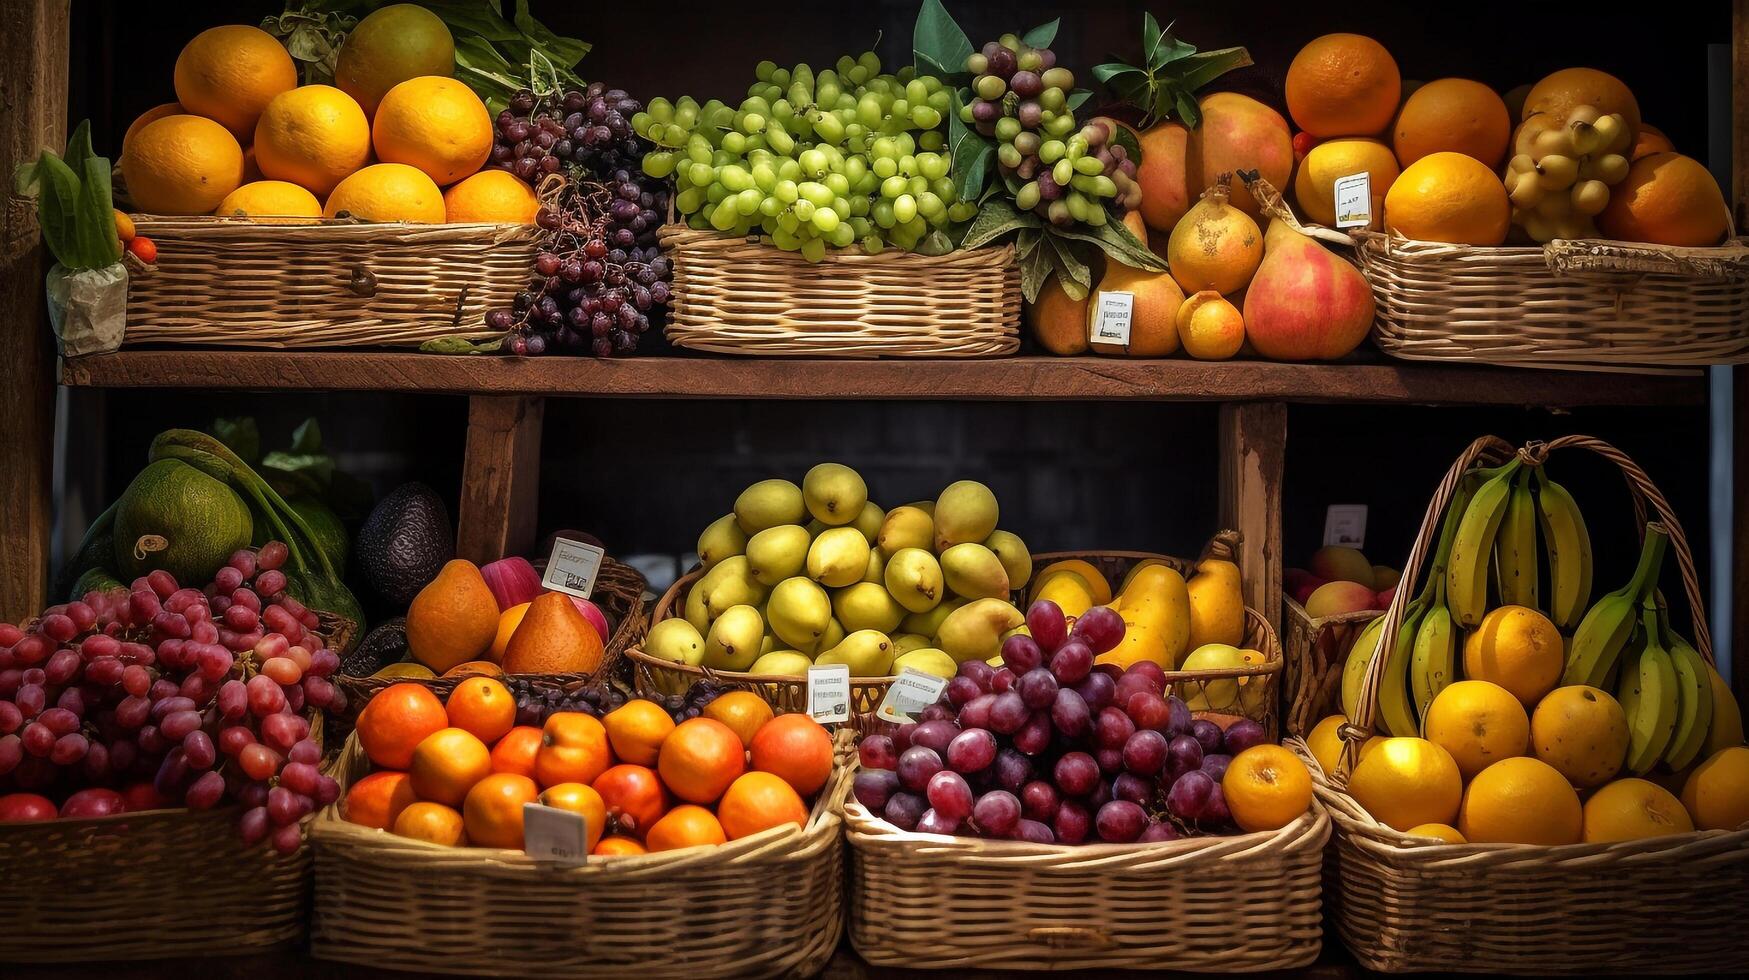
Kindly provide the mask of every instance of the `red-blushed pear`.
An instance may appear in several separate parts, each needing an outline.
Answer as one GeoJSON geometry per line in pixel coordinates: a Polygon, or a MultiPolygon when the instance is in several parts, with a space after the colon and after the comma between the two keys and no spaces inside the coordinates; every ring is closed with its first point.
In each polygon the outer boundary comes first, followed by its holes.
{"type": "Polygon", "coordinates": [[[1364,340],[1375,316],[1374,297],[1362,273],[1311,238],[1284,236],[1267,251],[1246,293],[1243,311],[1248,340],[1261,356],[1275,360],[1336,360],[1348,354],[1364,340]]]}

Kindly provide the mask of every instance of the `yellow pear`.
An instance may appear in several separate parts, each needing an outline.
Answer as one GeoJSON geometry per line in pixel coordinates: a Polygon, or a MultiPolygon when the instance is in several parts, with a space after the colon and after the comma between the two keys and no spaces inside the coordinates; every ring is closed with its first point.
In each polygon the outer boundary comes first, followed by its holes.
{"type": "Polygon", "coordinates": [[[951,656],[938,649],[930,648],[918,648],[896,656],[893,660],[891,670],[896,675],[906,667],[949,680],[957,674],[958,666],[951,656]]]}
{"type": "Polygon", "coordinates": [[[750,605],[735,605],[723,611],[712,624],[706,637],[702,665],[717,670],[743,671],[759,657],[765,635],[765,627],[757,609],[750,605]]]}
{"type": "Polygon", "coordinates": [[[1189,601],[1185,582],[1181,575],[1169,566],[1160,563],[1137,572],[1111,606],[1126,621],[1125,635],[1117,647],[1098,656],[1096,662],[1113,664],[1124,669],[1137,661],[1148,660],[1172,671],[1185,653],[1189,635],[1189,601]]]}
{"type": "Polygon", "coordinates": [[[696,580],[688,589],[684,600],[683,617],[702,636],[709,628],[711,617],[705,602],[705,591],[696,580]]]}
{"type": "Polygon", "coordinates": [[[1201,561],[1187,584],[1190,619],[1187,645],[1192,651],[1207,644],[1224,644],[1234,646],[1243,641],[1245,616],[1238,565],[1230,561],[1212,558],[1201,561]]]}
{"type": "Polygon", "coordinates": [[[966,542],[950,546],[942,552],[939,559],[947,587],[954,593],[969,599],[986,598],[1006,598],[1010,590],[1007,572],[995,554],[981,544],[966,542]]]}
{"type": "Polygon", "coordinates": [[[799,525],[787,524],[764,529],[751,536],[745,544],[745,554],[752,577],[762,584],[771,587],[788,578],[801,574],[812,541],[806,530],[799,525]]]}
{"type": "Polygon", "coordinates": [[[919,634],[901,632],[890,634],[894,652],[897,657],[914,650],[930,647],[932,638],[919,634]]]}
{"type": "Polygon", "coordinates": [[[654,657],[691,666],[698,666],[702,661],[704,650],[704,640],[697,629],[684,619],[669,618],[657,623],[650,628],[642,646],[643,652],[654,657]]]}
{"type": "Polygon", "coordinates": [[[983,541],[995,530],[999,516],[999,505],[992,491],[985,485],[976,481],[962,480],[949,485],[936,500],[934,515],[935,533],[934,537],[935,551],[943,552],[954,544],[983,541]]]}
{"type": "Polygon", "coordinates": [[[854,469],[839,463],[828,462],[813,466],[805,476],[802,485],[803,499],[808,512],[816,519],[829,526],[840,526],[850,524],[860,516],[868,498],[867,486],[864,480],[854,469]]]}
{"type": "Polygon", "coordinates": [[[793,650],[777,650],[762,655],[748,668],[747,673],[766,676],[800,677],[806,675],[808,668],[812,663],[808,656],[793,650]]]}
{"type": "Polygon", "coordinates": [[[787,524],[801,524],[808,516],[801,489],[791,481],[780,479],[769,479],[754,483],[743,491],[735,500],[734,511],[738,525],[746,534],[751,535],[767,528],[787,524]]]}
{"type": "Polygon", "coordinates": [[[878,677],[889,676],[894,657],[889,638],[881,632],[869,629],[848,633],[840,643],[816,657],[815,663],[824,665],[841,664],[847,665],[852,676],[863,677],[878,677]]]}
{"type": "Polygon", "coordinates": [[[943,571],[936,557],[924,548],[909,547],[893,554],[886,564],[883,580],[886,587],[900,605],[912,613],[925,613],[935,608],[941,601],[946,590],[943,571]]]}
{"type": "MultiPolygon", "coordinates": [[[[1150,558],[1142,560],[1128,570],[1123,577],[1118,588],[1119,595],[1127,589],[1130,583],[1138,573],[1147,568],[1162,565],[1170,565],[1164,559],[1150,558]]],[[[1111,601],[1108,595],[1106,602],[1111,601]]]]}
{"type": "Polygon", "coordinates": [[[869,559],[863,575],[860,581],[867,583],[883,583],[886,560],[886,555],[877,547],[870,547],[869,552],[869,559]]]}
{"type": "Polygon", "coordinates": [[[1081,573],[1065,569],[1052,573],[1040,582],[1031,601],[1049,600],[1057,604],[1067,618],[1078,618],[1097,603],[1091,587],[1081,573]]]}
{"type": "Polygon", "coordinates": [[[743,553],[748,541],[748,536],[740,527],[734,514],[728,514],[712,522],[701,533],[697,543],[697,551],[701,565],[706,571],[725,558],[743,553]]]}
{"type": "Polygon", "coordinates": [[[847,631],[870,629],[889,634],[896,629],[906,614],[905,610],[881,583],[859,582],[835,592],[832,604],[835,617],[847,631]]]}
{"type": "Polygon", "coordinates": [[[713,620],[729,607],[743,604],[757,606],[766,600],[769,589],[753,577],[747,558],[743,554],[726,558],[717,564],[700,579],[695,588],[702,588],[704,601],[708,612],[713,620]]]}
{"type": "Polygon", "coordinates": [[[785,580],[773,588],[766,607],[772,633],[790,647],[799,650],[813,650],[826,632],[832,611],[830,599],[824,589],[814,582],[804,577],[797,576],[785,580]]]}
{"type": "Polygon", "coordinates": [[[1020,590],[1025,588],[1032,576],[1032,561],[1030,552],[1024,542],[1019,536],[1005,530],[995,530],[982,544],[995,554],[1005,569],[1011,590],[1020,590]]]}
{"type": "MultiPolygon", "coordinates": [[[[1192,711],[1216,711],[1234,713],[1239,709],[1239,678],[1224,677],[1209,680],[1180,682],[1177,692],[1192,711]]],[[[1241,650],[1232,644],[1210,643],[1195,647],[1184,659],[1180,669],[1187,671],[1216,670],[1233,670],[1247,666],[1241,650]]]]}
{"type": "Polygon", "coordinates": [[[874,543],[890,556],[906,548],[917,548],[927,551],[933,550],[934,534],[934,524],[932,516],[916,505],[905,505],[887,512],[874,543]]]}
{"type": "Polygon", "coordinates": [[[862,510],[850,525],[861,531],[872,547],[876,544],[880,530],[885,520],[886,512],[879,506],[871,501],[864,503],[862,510]]]}
{"type": "Polygon", "coordinates": [[[999,653],[1003,635],[1024,623],[1024,616],[1009,601],[993,598],[975,599],[955,610],[942,622],[936,634],[937,646],[959,663],[972,659],[984,660],[999,653]]]}
{"type": "Polygon", "coordinates": [[[1035,592],[1042,589],[1042,584],[1059,571],[1072,571],[1081,575],[1093,598],[1093,605],[1104,605],[1112,602],[1113,594],[1110,584],[1098,567],[1086,560],[1073,558],[1053,562],[1037,572],[1033,578],[1035,592]]]}
{"type": "Polygon", "coordinates": [[[834,648],[845,639],[847,632],[834,616],[828,620],[825,630],[816,644],[809,650],[804,652],[815,654],[834,648]]]}
{"type": "Polygon", "coordinates": [[[837,588],[859,582],[867,570],[869,545],[860,532],[850,527],[828,528],[814,539],[806,557],[806,569],[808,576],[828,587],[837,588]]]}
{"type": "Polygon", "coordinates": [[[944,596],[935,607],[927,611],[910,613],[901,623],[900,630],[933,638],[937,635],[941,625],[951,613],[964,606],[969,601],[956,596],[944,596]]]}

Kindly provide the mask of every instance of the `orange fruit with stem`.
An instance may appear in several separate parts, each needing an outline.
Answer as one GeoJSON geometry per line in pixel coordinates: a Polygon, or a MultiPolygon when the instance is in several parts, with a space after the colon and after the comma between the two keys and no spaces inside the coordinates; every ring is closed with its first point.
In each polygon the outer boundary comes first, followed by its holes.
{"type": "Polygon", "coordinates": [[[655,765],[662,744],[676,726],[672,718],[664,708],[654,702],[640,698],[629,700],[603,717],[602,721],[616,757],[624,762],[645,766],[655,765]]]}
{"type": "Polygon", "coordinates": [[[605,728],[595,717],[579,712],[558,712],[549,716],[543,728],[542,745],[535,758],[534,779],[543,787],[565,782],[592,783],[613,763],[605,728]]]}
{"type": "Polygon", "coordinates": [[[647,767],[621,763],[606,770],[592,785],[602,798],[608,815],[612,818],[620,832],[640,837],[667,811],[672,801],[656,772],[647,767]]]}
{"type": "Polygon", "coordinates": [[[516,709],[515,698],[503,683],[491,677],[475,676],[461,681],[452,691],[446,705],[447,714],[451,725],[469,732],[488,745],[494,744],[515,726],[516,709]]]}

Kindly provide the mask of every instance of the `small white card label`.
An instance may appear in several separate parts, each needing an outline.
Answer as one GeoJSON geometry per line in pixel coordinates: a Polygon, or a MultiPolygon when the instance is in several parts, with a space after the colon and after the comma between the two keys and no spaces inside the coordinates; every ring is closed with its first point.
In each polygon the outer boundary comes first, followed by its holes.
{"type": "Polygon", "coordinates": [[[1134,298],[1133,293],[1118,291],[1101,291],[1095,294],[1095,317],[1092,341],[1128,346],[1130,341],[1134,298]]]}
{"type": "Polygon", "coordinates": [[[589,599],[604,556],[603,548],[572,540],[560,538],[555,540],[542,583],[544,588],[565,593],[583,599],[589,599]]]}
{"type": "Polygon", "coordinates": [[[1335,223],[1338,228],[1361,227],[1369,225],[1372,220],[1372,199],[1370,191],[1370,175],[1366,171],[1337,178],[1334,184],[1335,223]]]}
{"type": "Polygon", "coordinates": [[[848,721],[850,717],[851,686],[848,665],[844,664],[810,666],[807,672],[807,701],[809,714],[815,721],[823,724],[848,721]]]}
{"type": "Polygon", "coordinates": [[[582,815],[571,811],[535,803],[524,803],[524,820],[525,854],[537,860],[568,866],[583,865],[587,858],[587,834],[586,821],[582,815]]]}
{"type": "Polygon", "coordinates": [[[1323,538],[1324,545],[1349,547],[1358,549],[1364,547],[1368,508],[1362,504],[1337,504],[1328,506],[1323,538]]]}
{"type": "Polygon", "coordinates": [[[877,716],[883,720],[896,723],[912,721],[915,715],[925,707],[936,702],[947,683],[946,679],[907,667],[902,669],[886,693],[877,711],[877,716]]]}

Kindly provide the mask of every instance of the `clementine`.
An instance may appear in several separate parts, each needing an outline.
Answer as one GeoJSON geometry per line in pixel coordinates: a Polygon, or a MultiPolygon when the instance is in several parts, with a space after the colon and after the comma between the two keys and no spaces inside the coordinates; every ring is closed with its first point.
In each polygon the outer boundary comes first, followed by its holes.
{"type": "Polygon", "coordinates": [[[493,774],[482,779],[469,790],[462,805],[462,813],[470,842],[476,846],[518,849],[523,848],[524,804],[538,801],[539,792],[534,782],[526,777],[512,774],[493,774]]]}
{"type": "Polygon", "coordinates": [[[411,766],[414,749],[425,737],[448,726],[447,715],[440,700],[425,686],[413,683],[397,683],[385,689],[372,698],[359,715],[356,726],[360,743],[370,760],[379,768],[406,770],[411,766]]]}
{"type": "Polygon", "coordinates": [[[534,778],[536,757],[543,741],[542,729],[531,726],[517,726],[498,740],[491,750],[492,770],[496,773],[512,773],[534,778]]]}
{"type": "Polygon", "coordinates": [[[410,773],[412,788],[420,799],[458,807],[474,785],[491,774],[490,752],[480,739],[460,728],[445,728],[428,736],[415,748],[410,773]]]}
{"type": "Polygon", "coordinates": [[[655,852],[697,846],[722,844],[727,840],[724,830],[717,818],[708,809],[692,804],[682,804],[669,811],[649,829],[645,841],[648,851],[655,852]]]}
{"type": "Polygon", "coordinates": [[[469,843],[462,815],[452,808],[435,802],[414,802],[401,811],[393,825],[393,833],[400,836],[450,846],[463,846],[469,843]]]}
{"type": "Polygon", "coordinates": [[[386,831],[393,827],[396,819],[403,810],[417,800],[408,773],[385,770],[369,774],[349,789],[343,805],[343,815],[349,822],[386,831]]]}
{"type": "Polygon", "coordinates": [[[602,798],[608,814],[614,818],[618,831],[642,837],[671,805],[671,799],[656,772],[644,766],[621,764],[604,771],[592,785],[602,798]]]}
{"type": "Polygon", "coordinates": [[[664,708],[649,700],[633,699],[604,716],[602,721],[616,757],[625,762],[646,766],[655,765],[662,744],[676,726],[672,718],[664,708]]]}
{"type": "Polygon", "coordinates": [[[735,732],[745,747],[751,748],[754,734],[775,716],[772,708],[764,699],[749,691],[732,691],[723,694],[707,704],[701,712],[702,716],[722,722],[735,732]]]}
{"type": "Polygon", "coordinates": [[[727,837],[734,840],[789,823],[805,825],[809,815],[807,807],[791,786],[781,778],[770,773],[756,771],[746,773],[735,780],[724,793],[718,808],[718,816],[727,837]]]}
{"type": "Polygon", "coordinates": [[[534,779],[543,787],[565,782],[593,783],[613,762],[606,733],[602,723],[590,715],[579,712],[558,712],[549,716],[543,728],[542,744],[535,758],[534,779]]]}
{"type": "Polygon", "coordinates": [[[607,825],[607,812],[605,803],[600,793],[591,787],[580,783],[562,783],[547,789],[540,795],[539,802],[547,806],[570,811],[581,815],[584,819],[586,839],[586,851],[593,852],[607,825]]]}
{"type": "Polygon", "coordinates": [[[449,697],[446,708],[451,725],[469,732],[488,745],[494,744],[515,726],[516,709],[515,698],[503,683],[490,677],[479,676],[469,678],[456,685],[449,697]]]}
{"type": "Polygon", "coordinates": [[[831,773],[833,762],[833,737],[819,724],[805,714],[793,713],[780,716],[762,726],[754,736],[751,745],[752,769],[776,774],[802,796],[808,796],[821,790],[831,773]]]}
{"type": "Polygon", "coordinates": [[[1400,70],[1392,57],[1378,41],[1361,35],[1334,32],[1307,43],[1289,64],[1285,79],[1285,96],[1290,115],[1299,128],[1317,137],[1372,136],[1386,129],[1398,109],[1401,87],[1400,70]]]}
{"type": "Polygon", "coordinates": [[[606,856],[626,856],[647,854],[647,850],[642,843],[631,837],[620,835],[610,835],[602,838],[598,845],[591,851],[591,855],[606,856]]]}
{"type": "Polygon", "coordinates": [[[680,723],[664,742],[659,753],[658,768],[663,781],[676,796],[689,802],[704,804],[714,803],[735,779],[745,771],[745,749],[735,732],[723,723],[699,716],[680,723]]]}

